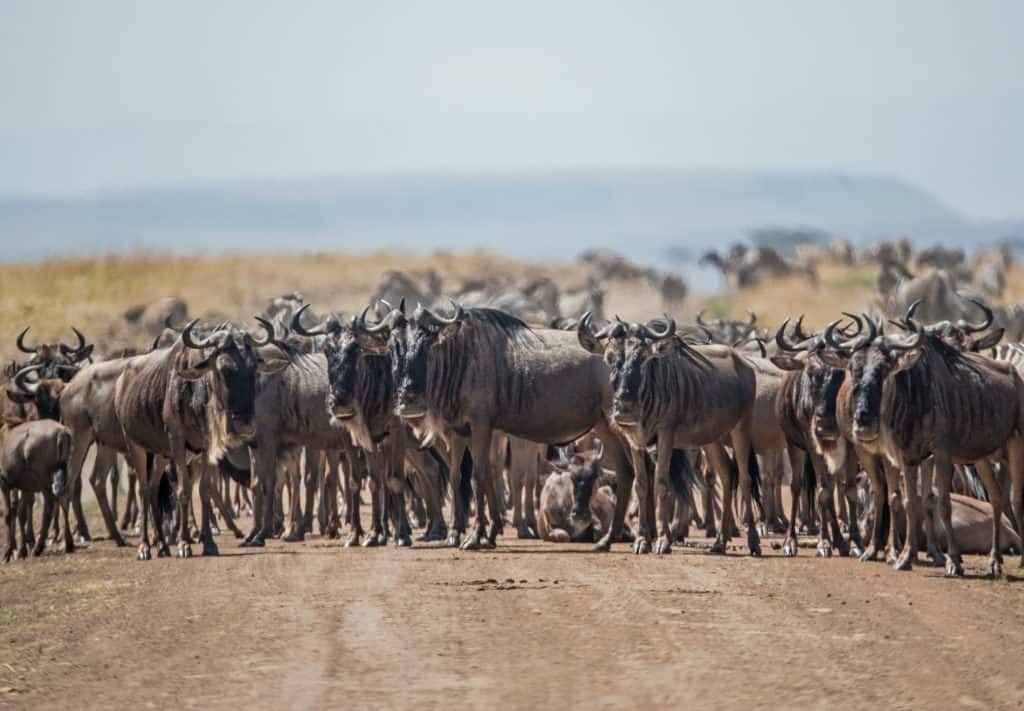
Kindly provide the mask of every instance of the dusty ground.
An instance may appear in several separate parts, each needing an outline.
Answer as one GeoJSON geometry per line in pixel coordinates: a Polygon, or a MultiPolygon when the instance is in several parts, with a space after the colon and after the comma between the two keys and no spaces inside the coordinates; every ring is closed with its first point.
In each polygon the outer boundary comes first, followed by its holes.
{"type": "MultiPolygon", "coordinates": [[[[303,708],[337,706],[360,708],[508,707],[634,708],[638,705],[731,708],[980,708],[1024,706],[1024,685],[1018,659],[1024,636],[1023,590],[1014,558],[1009,581],[947,580],[934,567],[898,574],[879,564],[813,559],[813,549],[802,549],[798,559],[783,559],[766,545],[767,557],[753,561],[737,550],[726,557],[710,557],[695,549],[677,548],[672,557],[632,556],[623,545],[610,555],[591,554],[588,547],[502,540],[499,550],[474,554],[429,547],[352,550],[317,538],[301,544],[274,543],[261,552],[239,549],[223,536],[221,558],[136,562],[132,550],[100,541],[70,556],[56,554],[0,567],[0,706],[43,708],[303,708]]],[[[983,560],[968,559],[968,576],[981,574],[983,560]]]]}

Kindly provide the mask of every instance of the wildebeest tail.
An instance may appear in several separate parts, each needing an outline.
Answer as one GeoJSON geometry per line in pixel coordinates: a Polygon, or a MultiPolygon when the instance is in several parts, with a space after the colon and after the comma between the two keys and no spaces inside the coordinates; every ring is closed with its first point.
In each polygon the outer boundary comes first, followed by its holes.
{"type": "Polygon", "coordinates": [[[223,456],[218,462],[218,468],[221,474],[248,488],[251,487],[251,469],[247,469],[240,468],[234,465],[227,456],[223,456]]]}
{"type": "Polygon", "coordinates": [[[764,509],[761,492],[761,473],[757,456],[752,446],[748,451],[748,469],[751,481],[751,494],[762,518],[764,517],[764,509]]]}
{"type": "Polygon", "coordinates": [[[673,449],[669,470],[669,481],[678,496],[691,511],[697,510],[693,493],[695,488],[703,485],[698,478],[686,451],[682,449],[673,449]]]}
{"type": "Polygon", "coordinates": [[[972,464],[966,464],[962,468],[966,486],[971,496],[985,502],[989,501],[988,495],[983,483],[980,478],[974,465],[972,464]]]}

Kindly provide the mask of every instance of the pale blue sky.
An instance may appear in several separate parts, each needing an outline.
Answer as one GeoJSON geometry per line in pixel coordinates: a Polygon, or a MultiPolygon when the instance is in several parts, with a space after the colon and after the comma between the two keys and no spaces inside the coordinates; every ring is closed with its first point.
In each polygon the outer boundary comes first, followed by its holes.
{"type": "Polygon", "coordinates": [[[592,0],[556,2],[195,2],[28,2],[0,3],[0,193],[68,192],[140,185],[212,182],[228,179],[410,171],[505,171],[629,167],[850,171],[899,175],[920,185],[971,216],[997,218],[1024,215],[1024,2],[596,2],[592,0]]]}

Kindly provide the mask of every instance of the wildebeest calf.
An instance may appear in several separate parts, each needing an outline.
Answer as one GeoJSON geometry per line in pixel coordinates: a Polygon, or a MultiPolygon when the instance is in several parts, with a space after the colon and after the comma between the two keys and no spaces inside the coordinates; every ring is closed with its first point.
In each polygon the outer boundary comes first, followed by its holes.
{"type": "Polygon", "coordinates": [[[614,480],[614,475],[605,475],[601,465],[601,454],[596,451],[570,457],[567,468],[559,468],[548,477],[541,492],[538,520],[539,533],[542,539],[554,542],[597,542],[611,524],[616,502],[616,495],[608,484],[614,480]]]}

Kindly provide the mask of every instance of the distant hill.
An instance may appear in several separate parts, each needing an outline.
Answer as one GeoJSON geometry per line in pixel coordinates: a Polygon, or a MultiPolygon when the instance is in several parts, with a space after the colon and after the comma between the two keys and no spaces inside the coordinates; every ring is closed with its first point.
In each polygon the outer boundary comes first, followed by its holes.
{"type": "Polygon", "coordinates": [[[906,234],[921,242],[951,242],[968,245],[1024,234],[1024,223],[977,222],[949,208],[934,196],[896,177],[802,173],[660,172],[627,172],[520,175],[437,175],[272,181],[115,191],[66,197],[0,197],[0,239],[5,259],[26,260],[62,255],[152,250],[173,252],[279,250],[461,249],[484,246],[515,256],[570,259],[585,248],[610,247],[648,263],[664,263],[668,254],[697,257],[704,248],[743,239],[750,231],[763,226],[799,227],[848,236],[857,243],[906,234]]]}

